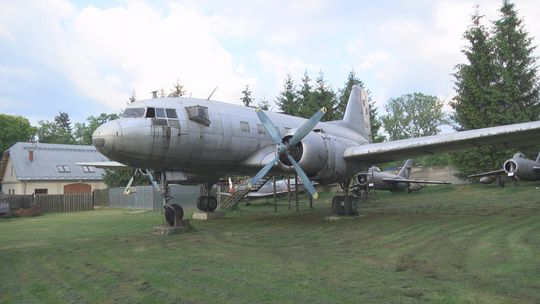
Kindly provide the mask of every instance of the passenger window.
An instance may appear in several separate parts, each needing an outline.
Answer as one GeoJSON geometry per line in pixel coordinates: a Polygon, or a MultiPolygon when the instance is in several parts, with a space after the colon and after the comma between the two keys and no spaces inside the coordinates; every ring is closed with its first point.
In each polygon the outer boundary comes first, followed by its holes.
{"type": "Polygon", "coordinates": [[[259,134],[266,134],[266,130],[264,126],[261,124],[257,124],[257,129],[259,134]]]}
{"type": "Polygon", "coordinates": [[[209,119],[208,112],[208,108],[203,106],[190,106],[192,107],[187,107],[185,108],[188,114],[188,118],[191,120],[204,125],[209,126],[211,122],[209,119]]]}
{"type": "Polygon", "coordinates": [[[178,128],[178,129],[180,128],[179,121],[175,119],[169,119],[168,122],[169,122],[169,126],[174,128],[178,128]]]}
{"type": "Polygon", "coordinates": [[[166,109],[166,114],[168,118],[177,118],[176,110],[174,109],[166,109]]]}
{"type": "Polygon", "coordinates": [[[163,118],[167,117],[165,115],[165,110],[162,108],[156,108],[155,113],[157,118],[163,118]]]}
{"type": "Polygon", "coordinates": [[[153,125],[162,126],[167,126],[167,121],[166,119],[162,119],[154,118],[153,120],[152,118],[153,125]]]}
{"type": "Polygon", "coordinates": [[[240,121],[240,123],[241,131],[246,132],[250,132],[250,130],[249,123],[244,121],[240,121]]]}
{"type": "Polygon", "coordinates": [[[155,108],[151,107],[148,107],[146,113],[145,117],[148,118],[154,118],[155,116],[155,108]]]}

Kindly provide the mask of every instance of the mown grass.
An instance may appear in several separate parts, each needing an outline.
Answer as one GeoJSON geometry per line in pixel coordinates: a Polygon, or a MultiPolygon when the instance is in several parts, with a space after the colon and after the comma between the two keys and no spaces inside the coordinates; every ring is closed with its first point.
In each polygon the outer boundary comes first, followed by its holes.
{"type": "Polygon", "coordinates": [[[492,186],[451,186],[430,187],[418,193],[400,194],[377,192],[361,205],[361,216],[352,220],[326,221],[325,216],[330,215],[329,201],[332,194],[324,194],[311,211],[303,201],[300,213],[288,209],[286,200],[281,200],[277,213],[262,200],[228,213],[226,219],[206,222],[192,222],[194,229],[187,233],[162,237],[151,235],[152,227],[162,223],[161,214],[157,212],[133,213],[129,211],[105,209],[71,214],[47,214],[34,218],[0,220],[0,302],[9,303],[331,303],[540,303],[540,191],[537,183],[503,188],[492,186]]]}

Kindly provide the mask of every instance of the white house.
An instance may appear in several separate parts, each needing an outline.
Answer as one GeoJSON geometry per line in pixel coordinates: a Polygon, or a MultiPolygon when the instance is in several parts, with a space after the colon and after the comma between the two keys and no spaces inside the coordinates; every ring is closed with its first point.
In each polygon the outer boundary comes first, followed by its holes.
{"type": "Polygon", "coordinates": [[[94,162],[109,161],[106,157],[99,153],[93,146],[81,145],[72,145],[18,142],[4,152],[2,161],[0,165],[0,177],[1,189],[4,194],[53,194],[88,193],[95,189],[101,189],[106,188],[102,178],[104,170],[88,166],[82,166],[75,164],[82,162],[94,162]]]}

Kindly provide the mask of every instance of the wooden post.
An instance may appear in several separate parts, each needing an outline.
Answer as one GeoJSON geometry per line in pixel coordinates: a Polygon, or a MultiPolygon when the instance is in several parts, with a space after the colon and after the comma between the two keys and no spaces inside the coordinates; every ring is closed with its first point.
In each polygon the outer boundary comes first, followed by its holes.
{"type": "Polygon", "coordinates": [[[291,203],[291,192],[290,194],[291,189],[290,180],[290,174],[287,174],[287,190],[288,206],[289,210],[293,209],[292,208],[291,203]]]}
{"type": "Polygon", "coordinates": [[[274,207],[274,212],[277,213],[277,202],[276,185],[276,177],[274,176],[272,177],[273,183],[273,191],[274,207]]]}
{"type": "Polygon", "coordinates": [[[295,199],[296,209],[297,213],[299,211],[299,207],[298,192],[298,178],[296,174],[295,175],[295,199]]]}

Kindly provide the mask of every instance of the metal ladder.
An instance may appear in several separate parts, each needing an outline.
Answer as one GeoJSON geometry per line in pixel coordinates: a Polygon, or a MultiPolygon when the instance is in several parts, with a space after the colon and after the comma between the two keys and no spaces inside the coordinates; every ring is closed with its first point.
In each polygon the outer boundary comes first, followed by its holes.
{"type": "Polygon", "coordinates": [[[254,185],[248,189],[248,184],[250,179],[246,180],[243,184],[239,185],[236,191],[229,196],[226,200],[221,203],[221,208],[228,208],[232,207],[236,205],[246,196],[248,192],[255,192],[259,190],[263,185],[271,179],[271,177],[267,175],[262,178],[254,185]]]}

